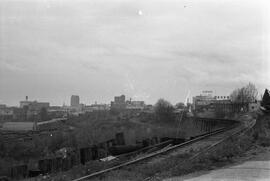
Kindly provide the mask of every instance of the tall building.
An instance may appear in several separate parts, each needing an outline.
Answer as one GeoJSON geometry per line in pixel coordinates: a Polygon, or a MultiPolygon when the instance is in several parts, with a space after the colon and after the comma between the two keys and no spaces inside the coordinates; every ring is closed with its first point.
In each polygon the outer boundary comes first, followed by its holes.
{"type": "Polygon", "coordinates": [[[77,95],[73,95],[72,94],[70,103],[71,107],[78,107],[80,104],[79,96],[77,95]]]}
{"type": "Polygon", "coordinates": [[[120,95],[122,96],[115,96],[114,98],[114,102],[111,102],[111,109],[121,110],[126,109],[126,106],[125,95],[120,95]]]}
{"type": "Polygon", "coordinates": [[[124,104],[125,102],[125,95],[120,95],[122,96],[115,96],[114,99],[115,104],[124,104]]]}

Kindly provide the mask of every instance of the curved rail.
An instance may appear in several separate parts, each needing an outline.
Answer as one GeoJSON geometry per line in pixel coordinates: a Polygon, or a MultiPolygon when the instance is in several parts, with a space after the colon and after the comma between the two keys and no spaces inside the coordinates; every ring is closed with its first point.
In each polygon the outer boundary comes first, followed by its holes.
{"type": "MultiPolygon", "coordinates": [[[[235,131],[234,131],[230,134],[226,136],[222,139],[214,143],[202,150],[198,153],[194,155],[188,159],[186,160],[182,163],[180,164],[185,165],[187,163],[189,163],[200,157],[202,155],[210,151],[214,151],[212,149],[219,145],[220,144],[224,142],[228,139],[234,136],[239,135],[241,135],[240,136],[244,134],[249,130],[255,126],[256,122],[256,121],[254,118],[252,121],[246,122],[242,124],[238,127],[237,127],[235,131]]],[[[155,177],[158,174],[156,174],[153,176],[148,177],[143,181],[148,181],[155,177]]]]}
{"type": "Polygon", "coordinates": [[[113,167],[96,172],[79,178],[72,180],[73,181],[80,181],[85,179],[89,179],[103,174],[120,168],[137,163],[141,161],[146,160],[153,157],[163,154],[168,152],[185,146],[199,141],[206,138],[217,134],[222,133],[228,130],[235,128],[235,126],[227,128],[222,128],[212,132],[188,141],[183,143],[166,148],[162,149],[158,151],[136,159],[123,163],[113,167]]]}
{"type": "Polygon", "coordinates": [[[207,134],[200,136],[196,138],[180,144],[175,145],[170,147],[166,147],[160,150],[138,158],[118,165],[113,167],[96,172],[73,180],[71,181],[79,181],[92,178],[117,169],[143,161],[148,159],[177,149],[193,143],[198,142],[209,137],[216,135],[220,133],[223,133],[230,130],[234,130],[231,132],[224,138],[216,142],[210,146],[193,156],[189,159],[187,160],[192,160],[196,158],[203,153],[210,150],[211,149],[217,145],[223,142],[230,137],[234,136],[238,134],[242,134],[253,127],[257,121],[253,119],[252,121],[246,122],[237,126],[231,126],[227,128],[222,128],[207,134]]]}
{"type": "Polygon", "coordinates": [[[208,147],[197,154],[193,156],[189,159],[187,160],[190,161],[191,161],[198,157],[202,154],[210,150],[216,146],[220,144],[226,140],[230,138],[239,134],[243,134],[250,129],[256,124],[256,120],[254,119],[250,122],[246,123],[243,127],[238,130],[237,130],[228,136],[217,142],[213,144],[209,147],[208,147]]]}

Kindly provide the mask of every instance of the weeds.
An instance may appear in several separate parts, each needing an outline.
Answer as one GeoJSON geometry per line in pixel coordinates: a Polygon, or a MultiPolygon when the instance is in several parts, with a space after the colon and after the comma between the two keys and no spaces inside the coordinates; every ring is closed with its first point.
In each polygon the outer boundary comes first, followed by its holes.
{"type": "Polygon", "coordinates": [[[178,176],[190,173],[201,170],[210,170],[217,167],[221,167],[229,163],[232,163],[234,158],[241,155],[249,149],[252,145],[253,141],[252,136],[248,135],[244,135],[240,138],[231,138],[227,140],[220,145],[218,145],[214,151],[209,151],[209,152],[202,155],[201,155],[199,159],[189,162],[183,165],[178,165],[174,167],[174,168],[170,170],[170,175],[173,176],[178,176]]]}

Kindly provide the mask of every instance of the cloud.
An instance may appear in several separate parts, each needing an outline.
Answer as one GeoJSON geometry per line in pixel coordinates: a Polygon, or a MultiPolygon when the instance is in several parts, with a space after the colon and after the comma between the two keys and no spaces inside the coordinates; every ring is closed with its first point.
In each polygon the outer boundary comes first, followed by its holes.
{"type": "Polygon", "coordinates": [[[0,70],[5,71],[5,70],[13,72],[25,72],[26,69],[21,66],[11,63],[6,62],[4,61],[0,61],[0,70]]]}
{"type": "Polygon", "coordinates": [[[115,95],[125,93],[131,97],[144,98],[153,103],[160,97],[167,97],[171,100],[184,99],[183,94],[189,89],[198,91],[206,87],[219,90],[222,94],[247,81],[253,81],[261,85],[267,85],[266,64],[267,58],[262,52],[264,40],[263,22],[260,3],[249,1],[245,3],[238,1],[182,1],[166,0],[148,1],[123,0],[59,1],[27,1],[23,2],[13,1],[1,1],[0,38],[0,45],[1,83],[5,85],[0,91],[0,96],[4,97],[6,101],[14,102],[13,97],[19,97],[34,89],[37,97],[45,97],[50,101],[59,100],[54,104],[62,104],[69,94],[75,92],[93,101],[99,97],[102,102],[108,101],[115,95]],[[20,82],[25,82],[24,86],[20,86],[20,82]],[[19,89],[23,92],[14,91],[19,89]],[[50,89],[50,93],[45,89],[50,89]]]}

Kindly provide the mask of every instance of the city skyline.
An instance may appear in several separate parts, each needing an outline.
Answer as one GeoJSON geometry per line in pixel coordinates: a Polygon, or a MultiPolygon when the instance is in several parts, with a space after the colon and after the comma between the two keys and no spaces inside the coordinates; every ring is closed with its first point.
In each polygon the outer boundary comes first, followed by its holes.
{"type": "Polygon", "coordinates": [[[218,95],[228,95],[233,89],[241,87],[251,82],[257,86],[259,93],[263,93],[264,88],[270,87],[270,64],[268,60],[269,20],[266,9],[265,1],[244,1],[221,1],[217,2],[210,0],[196,1],[192,0],[186,1],[163,0],[151,1],[120,0],[66,1],[50,1],[32,0],[12,1],[2,0],[0,4],[0,104],[15,105],[27,95],[33,100],[47,101],[54,105],[69,104],[70,95],[80,95],[81,101],[87,103],[96,102],[109,103],[115,95],[123,94],[138,100],[143,100],[147,103],[153,104],[160,98],[164,98],[173,103],[184,101],[188,92],[195,95],[204,90],[215,90],[218,95]]]}
{"type": "MultiPolygon", "coordinates": [[[[123,94],[115,95],[107,102],[99,102],[95,100],[93,101],[84,101],[85,99],[82,100],[80,96],[81,95],[77,95],[73,94],[74,95],[70,95],[69,100],[68,102],[64,102],[61,104],[52,104],[47,100],[38,98],[34,99],[29,98],[28,94],[27,96],[26,94],[25,99],[19,100],[18,101],[16,105],[12,105],[2,102],[0,102],[0,105],[5,105],[11,107],[21,107],[21,102],[42,102],[49,103],[51,107],[52,106],[71,106],[72,108],[72,101],[74,101],[74,96],[79,98],[75,98],[78,99],[76,105],[76,106],[83,105],[105,104],[111,104],[111,102],[115,100],[116,97],[120,97],[123,96],[125,97],[125,101],[141,101],[145,102],[146,101],[142,99],[140,100],[135,98],[135,99],[129,96],[127,96],[123,94]]],[[[183,103],[191,103],[193,98],[197,96],[205,95],[210,96],[214,98],[219,97],[222,99],[222,98],[226,99],[225,98],[229,99],[230,95],[230,94],[223,95],[217,94],[216,95],[216,91],[210,90],[201,90],[198,94],[190,95],[190,93],[189,91],[184,100],[173,100],[175,101],[171,102],[172,104],[183,103]]],[[[163,97],[159,97],[155,102],[151,103],[146,102],[146,104],[150,105],[154,105],[159,99],[164,99],[166,100],[167,99],[163,97]]],[[[261,92],[258,92],[258,100],[260,100],[262,96],[261,92]]]]}

